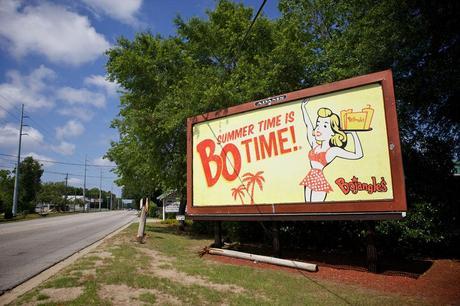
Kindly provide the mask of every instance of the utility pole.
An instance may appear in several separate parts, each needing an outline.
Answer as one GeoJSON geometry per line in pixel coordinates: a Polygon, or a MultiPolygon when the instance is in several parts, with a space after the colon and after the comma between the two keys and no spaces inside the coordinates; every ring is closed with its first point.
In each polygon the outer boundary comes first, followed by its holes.
{"type": "MultiPolygon", "coordinates": [[[[68,182],[68,173],[66,173],[65,184],[65,199],[64,212],[67,208],[67,194],[68,190],[67,192],[68,182]]],[[[70,209],[69,210],[70,212],[70,209]]]]}
{"type": "Polygon", "coordinates": [[[101,203],[102,195],[101,191],[102,183],[102,169],[100,169],[100,179],[99,194],[99,211],[101,211],[101,203]]]}
{"type": "Polygon", "coordinates": [[[86,169],[87,159],[87,155],[85,155],[84,172],[84,177],[83,194],[84,210],[86,213],[86,169]]]}
{"type": "Polygon", "coordinates": [[[76,199],[77,194],[76,196],[77,190],[76,186],[75,188],[74,186],[75,190],[74,188],[74,194],[73,207],[74,209],[73,210],[75,213],[75,204],[77,197],[76,199]]]}
{"type": "Polygon", "coordinates": [[[14,189],[13,200],[12,215],[16,217],[17,211],[18,199],[19,179],[19,171],[20,161],[21,149],[22,137],[23,135],[27,135],[27,133],[22,133],[23,126],[28,126],[23,124],[23,120],[25,116],[24,115],[24,104],[22,104],[21,111],[20,127],[19,136],[18,152],[17,159],[17,163],[15,176],[14,189]]]}
{"type": "Polygon", "coordinates": [[[111,185],[110,196],[111,194],[110,201],[110,210],[112,210],[112,204],[113,190],[113,181],[111,185]]]}

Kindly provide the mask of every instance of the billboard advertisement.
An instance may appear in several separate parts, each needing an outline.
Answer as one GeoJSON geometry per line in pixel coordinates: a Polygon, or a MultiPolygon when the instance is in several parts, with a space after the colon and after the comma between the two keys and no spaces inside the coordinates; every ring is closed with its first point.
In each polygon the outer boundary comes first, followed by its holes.
{"type": "Polygon", "coordinates": [[[391,73],[386,71],[285,94],[194,117],[188,120],[188,214],[196,219],[232,220],[319,219],[380,219],[401,217],[406,209],[400,146],[391,73]]]}

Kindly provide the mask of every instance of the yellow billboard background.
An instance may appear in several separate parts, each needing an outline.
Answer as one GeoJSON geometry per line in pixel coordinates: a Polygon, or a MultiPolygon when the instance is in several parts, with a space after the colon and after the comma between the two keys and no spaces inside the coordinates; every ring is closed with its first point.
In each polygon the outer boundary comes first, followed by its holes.
{"type": "MultiPolygon", "coordinates": [[[[302,100],[289,102],[199,123],[193,125],[192,159],[193,167],[193,206],[246,205],[292,203],[305,203],[304,188],[300,183],[312,167],[308,155],[311,147],[307,139],[307,129],[303,119],[301,107],[302,100]],[[278,147],[276,157],[273,150],[270,158],[266,152],[263,160],[260,145],[261,134],[267,140],[273,131],[276,136],[278,147]],[[237,148],[241,156],[241,168],[237,176],[234,170],[237,164],[231,153],[222,158],[221,153],[223,147],[230,143],[232,148],[237,148]],[[248,186],[249,177],[248,173],[258,176],[258,182],[248,186]],[[217,163],[226,164],[228,180],[222,175],[223,165],[219,170],[217,163]],[[205,177],[205,164],[214,179],[211,183],[205,177]],[[225,141],[225,134],[238,131],[230,141],[225,141]],[[208,145],[203,151],[203,144],[215,143],[214,153],[208,145]],[[260,160],[256,160],[257,151],[254,138],[258,139],[258,148],[260,160]],[[248,162],[248,150],[252,161],[248,162]],[[284,148],[280,149],[280,138],[284,148]],[[198,148],[201,142],[201,152],[198,148]],[[284,154],[279,153],[284,150],[284,154]]],[[[358,113],[369,106],[373,110],[372,121],[370,125],[371,130],[357,132],[362,146],[363,158],[356,160],[350,160],[337,157],[323,169],[324,177],[332,188],[323,202],[348,201],[393,200],[393,194],[383,96],[381,85],[378,83],[309,98],[306,110],[315,126],[318,108],[328,108],[340,117],[341,111],[348,110],[358,113]],[[346,186],[359,188],[358,183],[362,183],[361,190],[345,194],[335,181],[341,177],[345,183],[351,182],[354,176],[354,183],[346,186]],[[369,192],[365,184],[374,185],[382,182],[382,177],[386,185],[384,190],[369,192]]],[[[345,150],[354,152],[353,138],[348,134],[348,141],[345,150]]]]}

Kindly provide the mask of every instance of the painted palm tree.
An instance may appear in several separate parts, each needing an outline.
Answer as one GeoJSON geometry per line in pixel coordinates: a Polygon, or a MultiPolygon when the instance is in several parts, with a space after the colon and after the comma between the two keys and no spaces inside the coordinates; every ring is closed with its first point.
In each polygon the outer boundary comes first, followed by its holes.
{"type": "Polygon", "coordinates": [[[265,180],[263,176],[262,177],[263,171],[258,171],[258,172],[254,174],[249,172],[244,174],[243,177],[243,181],[247,183],[246,188],[248,191],[251,190],[250,194],[251,200],[251,204],[254,204],[254,188],[256,184],[259,188],[259,190],[263,191],[263,184],[265,180]]]}
{"type": "Polygon", "coordinates": [[[240,198],[242,205],[244,205],[244,201],[243,198],[245,194],[244,189],[245,191],[246,187],[244,184],[241,184],[241,185],[235,188],[232,188],[232,195],[234,198],[235,201],[238,196],[240,198]]]}

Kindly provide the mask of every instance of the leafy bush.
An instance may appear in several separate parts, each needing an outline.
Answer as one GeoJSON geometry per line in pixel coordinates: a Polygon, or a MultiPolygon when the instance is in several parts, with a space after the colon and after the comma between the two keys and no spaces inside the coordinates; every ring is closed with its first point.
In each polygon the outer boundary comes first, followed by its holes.
{"type": "Polygon", "coordinates": [[[148,216],[154,218],[160,217],[159,216],[158,207],[156,203],[152,202],[149,203],[149,207],[148,216]]]}
{"type": "Polygon", "coordinates": [[[427,203],[416,203],[410,209],[406,218],[402,220],[381,221],[376,228],[378,234],[383,248],[390,252],[416,255],[430,253],[440,253],[448,246],[449,240],[443,225],[440,219],[440,213],[438,209],[431,204],[427,203]]]}
{"type": "Polygon", "coordinates": [[[213,224],[212,222],[204,221],[193,221],[191,225],[191,231],[198,234],[209,234],[209,235],[213,233],[213,224]]]}
{"type": "Polygon", "coordinates": [[[11,209],[6,209],[5,211],[4,218],[7,219],[12,219],[13,217],[13,215],[11,209]]]}

